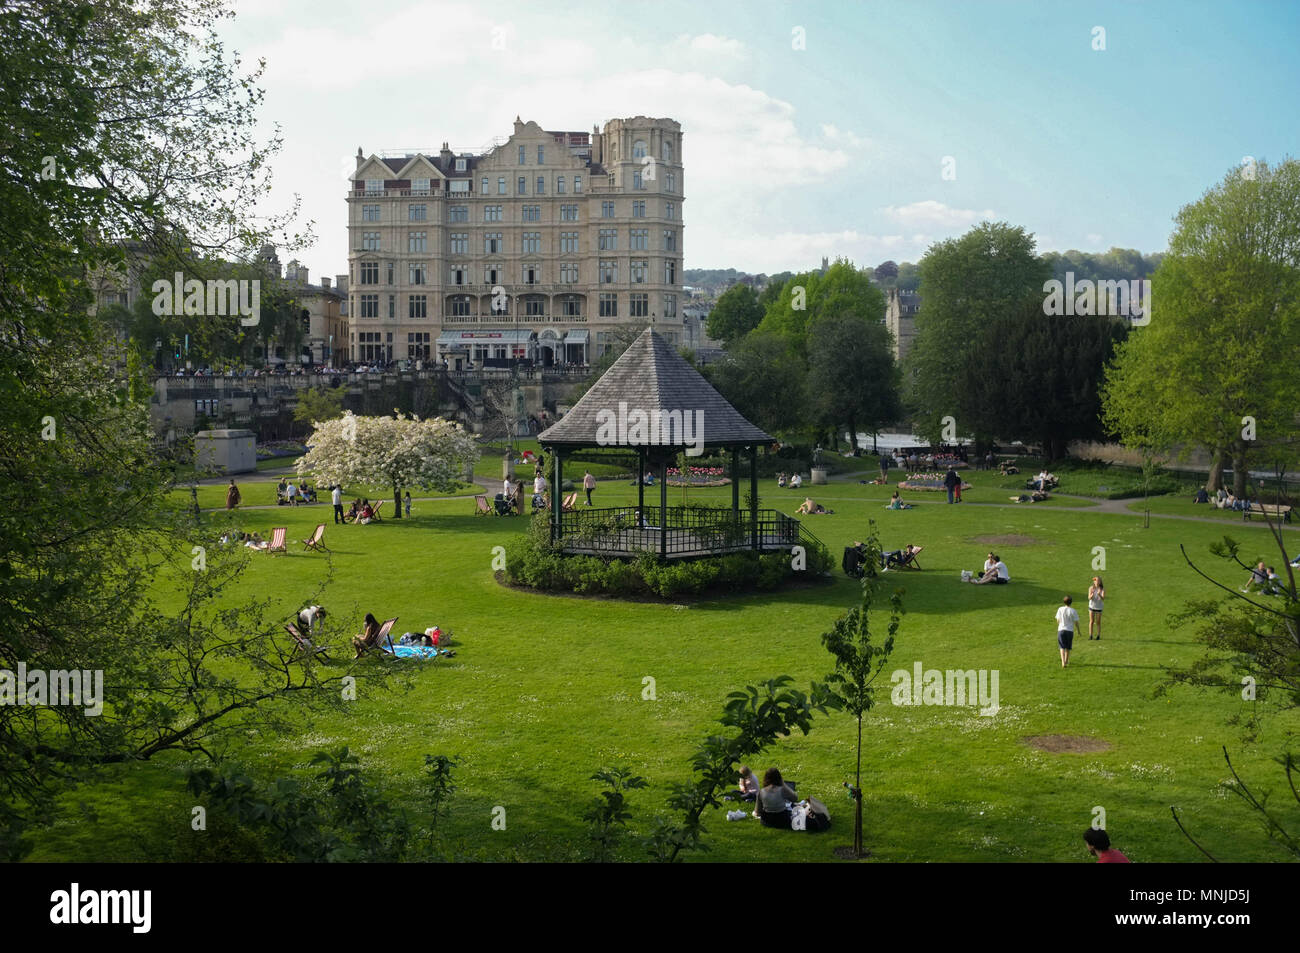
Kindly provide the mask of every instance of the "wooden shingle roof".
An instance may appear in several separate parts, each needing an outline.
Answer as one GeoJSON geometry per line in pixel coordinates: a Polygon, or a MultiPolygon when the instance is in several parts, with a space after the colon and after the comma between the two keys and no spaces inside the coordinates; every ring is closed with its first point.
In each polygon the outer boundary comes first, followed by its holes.
{"type": "Polygon", "coordinates": [[[638,446],[683,448],[700,443],[709,447],[741,446],[772,443],[775,439],[748,421],[654,330],[648,327],[561,420],[537,436],[540,445],[589,446],[638,446]],[[639,428],[639,411],[645,424],[639,428]]]}

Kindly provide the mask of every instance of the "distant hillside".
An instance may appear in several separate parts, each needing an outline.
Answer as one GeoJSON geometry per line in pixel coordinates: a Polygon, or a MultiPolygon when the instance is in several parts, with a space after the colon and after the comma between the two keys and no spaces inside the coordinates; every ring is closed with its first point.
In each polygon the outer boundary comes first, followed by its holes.
{"type": "Polygon", "coordinates": [[[683,271],[685,285],[701,289],[715,294],[719,294],[738,282],[756,283],[760,285],[766,281],[767,275],[754,275],[731,268],[725,269],[692,269],[688,268],[683,271]]]}

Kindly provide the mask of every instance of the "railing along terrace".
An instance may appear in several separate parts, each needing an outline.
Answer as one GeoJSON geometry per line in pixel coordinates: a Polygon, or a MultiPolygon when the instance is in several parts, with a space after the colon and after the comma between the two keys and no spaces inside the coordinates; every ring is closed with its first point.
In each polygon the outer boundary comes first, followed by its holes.
{"type": "MultiPolygon", "coordinates": [[[[668,507],[666,511],[657,506],[646,506],[640,512],[636,506],[594,509],[586,508],[561,513],[559,543],[564,552],[609,556],[632,556],[644,550],[679,558],[746,551],[753,548],[755,521],[748,510],[737,512],[723,508],[668,507]]],[[[757,514],[757,540],[759,549],[765,551],[789,548],[799,543],[799,521],[775,510],[759,510],[757,514]]]]}

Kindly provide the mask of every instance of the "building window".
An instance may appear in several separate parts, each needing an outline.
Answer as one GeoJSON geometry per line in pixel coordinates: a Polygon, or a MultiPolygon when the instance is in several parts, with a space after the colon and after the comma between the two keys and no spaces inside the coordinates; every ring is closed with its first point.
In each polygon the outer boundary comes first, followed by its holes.
{"type": "Polygon", "coordinates": [[[668,251],[676,251],[676,232],[670,228],[663,231],[663,250],[668,251]]]}
{"type": "Polygon", "coordinates": [[[532,263],[523,266],[523,283],[527,285],[536,285],[541,283],[541,269],[539,265],[532,263]]]}
{"type": "Polygon", "coordinates": [[[454,167],[456,172],[462,172],[466,171],[466,158],[456,158],[454,167]]]}
{"type": "Polygon", "coordinates": [[[412,180],[412,192],[417,195],[428,194],[430,190],[430,179],[426,178],[418,178],[412,180]]]}
{"type": "Polygon", "coordinates": [[[647,154],[647,148],[644,140],[637,140],[633,143],[632,154],[632,159],[639,159],[644,158],[647,154]]]}
{"type": "Polygon", "coordinates": [[[450,238],[450,250],[452,254],[468,255],[468,233],[451,233],[450,238]]]}
{"type": "Polygon", "coordinates": [[[422,319],[427,318],[427,295],[419,294],[421,295],[411,295],[408,299],[408,318],[413,319],[422,319]]]}
{"type": "Polygon", "coordinates": [[[454,297],[451,301],[451,315],[463,317],[470,315],[470,301],[468,297],[454,297]]]}
{"type": "Polygon", "coordinates": [[[507,195],[506,178],[503,176],[499,177],[497,182],[498,190],[498,195],[507,195]]]}
{"type": "Polygon", "coordinates": [[[670,202],[665,203],[665,218],[670,219],[675,219],[676,215],[675,216],[676,209],[674,203],[670,202]]]}
{"type": "Polygon", "coordinates": [[[676,177],[674,172],[667,172],[665,178],[665,191],[672,193],[676,191],[676,177]]]}
{"type": "Polygon", "coordinates": [[[491,286],[497,286],[500,282],[503,272],[499,265],[492,264],[487,266],[485,270],[485,283],[491,286]]]}
{"type": "Polygon", "coordinates": [[[526,254],[540,254],[540,232],[526,232],[522,234],[522,246],[521,251],[526,254]]]}
{"type": "Polygon", "coordinates": [[[362,232],[362,250],[371,251],[376,251],[380,250],[380,232],[362,232]]]}
{"type": "Polygon", "coordinates": [[[560,267],[560,279],[561,283],[578,283],[578,277],[579,269],[577,263],[562,263],[560,267]]]}
{"type": "Polygon", "coordinates": [[[556,194],[565,194],[566,191],[565,186],[565,176],[558,176],[556,182],[556,194]]]}
{"type": "Polygon", "coordinates": [[[430,349],[429,340],[430,336],[428,332],[415,332],[413,333],[408,333],[408,359],[428,359],[430,356],[430,349]]]}
{"type": "Polygon", "coordinates": [[[408,233],[408,252],[423,252],[427,251],[427,232],[420,231],[408,233]]]}
{"type": "Polygon", "coordinates": [[[574,188],[573,190],[575,194],[581,194],[583,190],[582,187],[582,179],[581,175],[574,175],[574,188]]]}
{"type": "Polygon", "coordinates": [[[522,195],[526,194],[526,176],[519,176],[517,183],[517,194],[522,195]]]}
{"type": "Polygon", "coordinates": [[[617,282],[617,261],[610,259],[601,259],[599,262],[599,279],[600,283],[608,284],[617,282]]]}
{"type": "Polygon", "coordinates": [[[676,284],[676,264],[675,260],[666,260],[664,264],[664,283],[671,285],[676,284]]]}
{"type": "Polygon", "coordinates": [[[451,267],[450,277],[451,275],[451,284],[456,285],[465,285],[469,283],[469,271],[467,266],[459,265],[455,265],[451,267]]]}
{"type": "Polygon", "coordinates": [[[470,181],[467,179],[452,179],[449,184],[449,192],[453,194],[466,194],[470,193],[470,181]]]}
{"type": "Polygon", "coordinates": [[[545,303],[545,299],[528,299],[525,303],[525,312],[527,316],[534,317],[541,317],[545,315],[544,307],[545,303]]]}
{"type": "Polygon", "coordinates": [[[379,318],[379,298],[378,294],[360,294],[360,318],[379,318]]]}
{"type": "Polygon", "coordinates": [[[395,304],[396,298],[396,294],[389,294],[387,304],[388,318],[391,320],[396,318],[396,309],[395,304]]]}
{"type": "Polygon", "coordinates": [[[666,294],[663,296],[664,312],[665,318],[677,318],[677,296],[674,294],[666,294]]]}
{"type": "Polygon", "coordinates": [[[560,238],[561,240],[561,247],[560,249],[562,253],[578,253],[578,246],[579,232],[561,232],[560,238]]]}
{"type": "Polygon", "coordinates": [[[617,317],[618,313],[617,302],[617,295],[612,293],[601,293],[599,296],[599,317],[617,317]]]}
{"type": "Polygon", "coordinates": [[[522,206],[522,221],[528,222],[531,221],[533,222],[540,221],[540,206],[527,206],[522,206]]]}
{"type": "Polygon", "coordinates": [[[427,205],[423,204],[413,204],[408,206],[408,221],[427,221],[427,205]]]}
{"type": "Polygon", "coordinates": [[[518,145],[518,165],[526,165],[526,146],[522,145],[518,145]]]}
{"type": "Polygon", "coordinates": [[[636,170],[633,174],[632,186],[633,190],[643,190],[644,188],[642,177],[642,173],[636,170]]]}
{"type": "Polygon", "coordinates": [[[600,229],[598,233],[598,250],[617,250],[617,229],[600,229]]]}
{"type": "Polygon", "coordinates": [[[360,283],[363,285],[377,285],[379,282],[379,263],[376,261],[363,261],[361,264],[361,278],[360,283]]]}
{"type": "Polygon", "coordinates": [[[579,220],[578,205],[561,205],[561,221],[571,221],[575,222],[579,220]]]}
{"type": "Polygon", "coordinates": [[[427,283],[427,265],[424,263],[413,263],[409,265],[409,284],[414,285],[422,285],[427,283]]]}
{"type": "Polygon", "coordinates": [[[451,206],[448,210],[448,223],[468,222],[468,206],[451,206]]]}
{"type": "Polygon", "coordinates": [[[365,182],[365,193],[371,195],[379,195],[383,194],[383,180],[377,180],[367,179],[365,182]]]}
{"type": "Polygon", "coordinates": [[[362,217],[363,221],[380,221],[380,205],[363,205],[362,208],[363,213],[362,217]]]}
{"type": "Polygon", "coordinates": [[[502,221],[502,211],[503,207],[498,205],[484,207],[484,222],[498,222],[502,221]]]}
{"type": "Polygon", "coordinates": [[[536,182],[536,187],[535,194],[540,195],[545,194],[545,176],[538,176],[536,182]]]}
{"type": "Polygon", "coordinates": [[[485,176],[481,178],[481,185],[480,194],[484,196],[489,195],[489,178],[485,176]]]}
{"type": "Polygon", "coordinates": [[[632,293],[630,297],[629,315],[632,317],[644,317],[648,316],[648,295],[644,293],[632,293]]]}
{"type": "Polygon", "coordinates": [[[561,312],[564,317],[581,317],[581,300],[575,297],[565,297],[561,302],[561,312]]]}
{"type": "Polygon", "coordinates": [[[644,200],[639,200],[632,203],[632,213],[633,217],[644,218],[646,213],[646,204],[644,200]]]}
{"type": "Polygon", "coordinates": [[[602,201],[602,210],[601,217],[606,218],[614,218],[614,201],[602,201]]]}
{"type": "Polygon", "coordinates": [[[500,254],[502,251],[502,233],[486,233],[484,236],[484,252],[487,254],[500,254]]]}
{"type": "Polygon", "coordinates": [[[661,156],[664,161],[673,161],[674,153],[674,148],[672,142],[666,138],[662,141],[661,152],[661,156]]]}
{"type": "Polygon", "coordinates": [[[386,267],[386,284],[390,285],[394,284],[394,263],[390,261],[385,263],[386,267]]]}
{"type": "Polygon", "coordinates": [[[537,163],[539,166],[545,164],[544,153],[544,146],[538,144],[537,149],[537,163]]]}
{"type": "Polygon", "coordinates": [[[648,271],[648,263],[644,260],[632,260],[630,263],[631,279],[632,283],[646,283],[648,271]]]}
{"type": "Polygon", "coordinates": [[[630,229],[630,249],[635,250],[647,250],[649,229],[630,229]]]}

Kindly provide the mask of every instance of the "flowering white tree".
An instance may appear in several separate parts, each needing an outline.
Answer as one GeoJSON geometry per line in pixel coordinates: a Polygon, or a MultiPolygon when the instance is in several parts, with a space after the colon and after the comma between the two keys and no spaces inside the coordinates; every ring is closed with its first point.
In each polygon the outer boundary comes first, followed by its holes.
{"type": "Polygon", "coordinates": [[[355,416],[349,411],[339,418],[322,422],[313,422],[313,434],[307,439],[310,450],[297,461],[297,472],[301,475],[311,473],[319,483],[344,485],[359,483],[388,484],[393,487],[395,517],[401,518],[401,495],[404,488],[414,487],[449,492],[455,489],[465,468],[476,461],[480,454],[472,436],[457,423],[440,418],[422,419],[397,413],[390,417],[355,416]]]}

